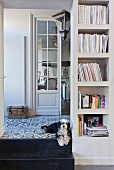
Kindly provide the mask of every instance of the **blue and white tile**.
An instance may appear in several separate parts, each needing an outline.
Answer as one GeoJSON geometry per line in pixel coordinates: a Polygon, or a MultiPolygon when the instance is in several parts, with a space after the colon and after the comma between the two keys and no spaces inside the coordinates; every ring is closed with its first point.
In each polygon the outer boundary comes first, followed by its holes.
{"type": "Polygon", "coordinates": [[[56,137],[55,134],[42,134],[41,127],[41,126],[46,125],[50,125],[51,123],[58,122],[59,120],[64,118],[69,120],[71,118],[68,116],[62,115],[64,116],[38,116],[30,118],[24,119],[7,119],[9,118],[5,117],[5,132],[1,138],[4,139],[9,139],[7,138],[11,139],[26,138],[54,138],[56,137]]]}

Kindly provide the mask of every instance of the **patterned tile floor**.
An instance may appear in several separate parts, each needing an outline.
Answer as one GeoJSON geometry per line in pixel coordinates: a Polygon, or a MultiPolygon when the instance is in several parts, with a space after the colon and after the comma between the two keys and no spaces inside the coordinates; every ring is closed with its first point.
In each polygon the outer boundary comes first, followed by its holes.
{"type": "Polygon", "coordinates": [[[8,139],[12,138],[10,139],[27,138],[55,138],[55,134],[51,134],[47,133],[48,134],[42,134],[41,127],[41,126],[46,125],[48,125],[55,122],[58,122],[59,120],[64,118],[69,120],[71,118],[68,116],[64,115],[62,116],[36,116],[31,118],[23,119],[7,119],[9,118],[5,117],[5,132],[1,138],[4,139],[8,139]]]}

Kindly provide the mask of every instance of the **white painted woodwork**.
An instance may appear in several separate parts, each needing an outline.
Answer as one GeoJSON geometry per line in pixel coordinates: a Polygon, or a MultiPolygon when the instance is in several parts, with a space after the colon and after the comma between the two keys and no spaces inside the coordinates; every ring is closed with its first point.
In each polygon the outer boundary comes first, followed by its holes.
{"type": "Polygon", "coordinates": [[[73,126],[73,152],[75,159],[75,164],[90,165],[114,165],[114,130],[114,93],[113,95],[114,89],[114,70],[113,72],[114,66],[114,32],[113,34],[114,26],[114,21],[113,23],[114,17],[113,11],[114,1],[112,0],[79,0],[79,4],[107,4],[109,1],[109,25],[84,25],[78,25],[78,0],[73,0],[73,4],[71,10],[71,91],[71,119],[73,126]],[[78,51],[76,47],[78,46],[78,32],[93,33],[94,31],[99,33],[110,30],[109,31],[109,53],[105,54],[82,54],[78,53],[78,51]],[[86,136],[78,137],[77,132],[78,122],[77,120],[78,114],[82,116],[85,114],[91,114],[89,113],[96,114],[103,114],[103,118],[104,124],[106,124],[108,128],[109,132],[109,137],[102,137],[104,138],[96,137],[88,137],[86,136]],[[107,68],[108,81],[96,82],[78,82],[77,74],[78,72],[78,60],[82,61],[88,59],[88,61],[92,59],[93,57],[97,62],[97,57],[99,62],[101,58],[103,62],[108,61],[108,70],[107,68]],[[98,93],[101,93],[106,95],[107,104],[106,109],[78,109],[78,87],[84,94],[85,92],[90,93],[93,89],[93,94],[98,88],[98,93]]]}
{"type": "MultiPolygon", "coordinates": [[[[61,51],[60,37],[58,33],[59,29],[59,23],[57,23],[58,28],[57,33],[58,34],[48,34],[48,31],[47,32],[47,34],[42,34],[46,36],[47,36],[47,46],[46,50],[50,50],[51,48],[49,48],[48,43],[48,35],[56,35],[57,37],[57,48],[53,48],[53,46],[52,49],[56,49],[57,51],[57,61],[54,61],[50,59],[52,58],[48,58],[48,54],[47,52],[47,56],[49,62],[49,59],[52,64],[57,64],[57,74],[55,77],[53,76],[53,72],[54,68],[49,68],[48,63],[47,61],[47,70],[49,70],[49,75],[47,75],[47,85],[48,83],[48,77],[50,78],[51,74],[53,78],[56,78],[57,80],[57,90],[54,90],[48,89],[48,84],[46,90],[38,90],[38,87],[40,87],[40,84],[39,85],[38,80],[37,73],[39,69],[41,73],[42,76],[43,74],[43,78],[41,77],[40,76],[41,80],[40,80],[41,85],[43,84],[44,86],[44,70],[42,69],[42,65],[37,65],[40,64],[41,61],[45,62],[42,59],[42,50],[45,48],[42,48],[42,43],[37,42],[37,35],[41,35],[36,31],[36,60],[32,63],[36,63],[36,69],[34,69],[36,73],[36,88],[33,89],[36,89],[36,114],[39,115],[59,115],[61,108],[60,110],[61,104],[60,106],[61,101],[60,96],[61,98],[61,82],[60,80],[61,76],[60,72],[61,73],[60,67],[61,67],[60,57],[61,57],[61,51]]],[[[44,21],[47,23],[48,20],[49,21],[56,21],[51,17],[48,19],[47,20],[45,15],[45,18],[37,18],[36,16],[36,25],[37,25],[39,21],[44,21]]],[[[47,30],[48,30],[48,24],[47,24],[46,29],[47,30]]],[[[36,29],[37,30],[38,30],[37,26],[36,29]]],[[[53,58],[53,54],[51,54],[52,56],[53,58]]]]}
{"type": "Polygon", "coordinates": [[[92,59],[93,58],[99,60],[97,59],[101,59],[105,58],[103,59],[108,58],[110,57],[110,53],[99,53],[101,54],[97,53],[78,53],[79,58],[78,56],[79,60],[80,58],[84,58],[87,59],[85,58],[89,59],[87,58],[92,59]]]}
{"type": "Polygon", "coordinates": [[[1,4],[0,5],[0,137],[4,132],[5,131],[4,124],[4,51],[3,53],[4,49],[3,49],[4,47],[3,42],[4,44],[3,37],[4,33],[3,28],[4,28],[3,25],[3,8],[1,4]]]}
{"type": "Polygon", "coordinates": [[[49,1],[45,0],[26,0],[28,1],[24,0],[0,0],[0,1],[3,5],[4,8],[19,9],[51,9],[60,10],[65,9],[70,10],[72,2],[72,0],[48,0],[49,1]]]}

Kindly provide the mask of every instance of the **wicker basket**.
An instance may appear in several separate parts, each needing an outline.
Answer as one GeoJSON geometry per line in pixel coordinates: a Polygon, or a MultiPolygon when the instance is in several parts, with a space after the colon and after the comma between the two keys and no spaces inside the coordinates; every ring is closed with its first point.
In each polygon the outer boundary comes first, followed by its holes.
{"type": "Polygon", "coordinates": [[[8,118],[27,118],[28,116],[28,107],[26,106],[8,106],[7,108],[8,114],[8,118]]]}

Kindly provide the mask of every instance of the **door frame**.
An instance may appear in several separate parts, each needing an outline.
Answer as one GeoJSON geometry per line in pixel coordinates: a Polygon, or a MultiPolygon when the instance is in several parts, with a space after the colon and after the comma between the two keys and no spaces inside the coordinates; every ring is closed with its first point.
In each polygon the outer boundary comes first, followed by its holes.
{"type": "MultiPolygon", "coordinates": [[[[45,11],[45,16],[39,16],[35,14],[35,15],[30,13],[30,108],[31,108],[33,113],[31,114],[37,115],[36,112],[37,112],[36,107],[37,97],[36,93],[37,95],[36,74],[37,76],[36,70],[37,72],[36,57],[37,52],[36,45],[37,45],[36,40],[36,20],[56,20],[52,18],[52,15],[58,11],[56,9],[54,13],[53,9],[51,15],[49,11],[48,10],[49,14],[47,13],[48,14],[47,16],[45,11]]],[[[58,97],[59,105],[58,103],[59,108],[59,112],[55,115],[61,115],[61,39],[60,34],[56,35],[58,36],[58,43],[59,41],[58,45],[59,51],[58,57],[59,55],[58,64],[59,62],[58,67],[58,78],[59,76],[58,81],[59,87],[58,91],[59,93],[58,97]]],[[[49,115],[53,115],[50,110],[50,114],[48,111],[47,114],[49,115]]],[[[44,114],[39,114],[42,115],[44,114]]]]}
{"type": "Polygon", "coordinates": [[[3,8],[1,4],[0,5],[0,36],[1,34],[0,39],[0,136],[2,136],[5,131],[4,120],[4,40],[3,42],[4,32],[3,22],[4,18],[3,13],[3,8]]]}

